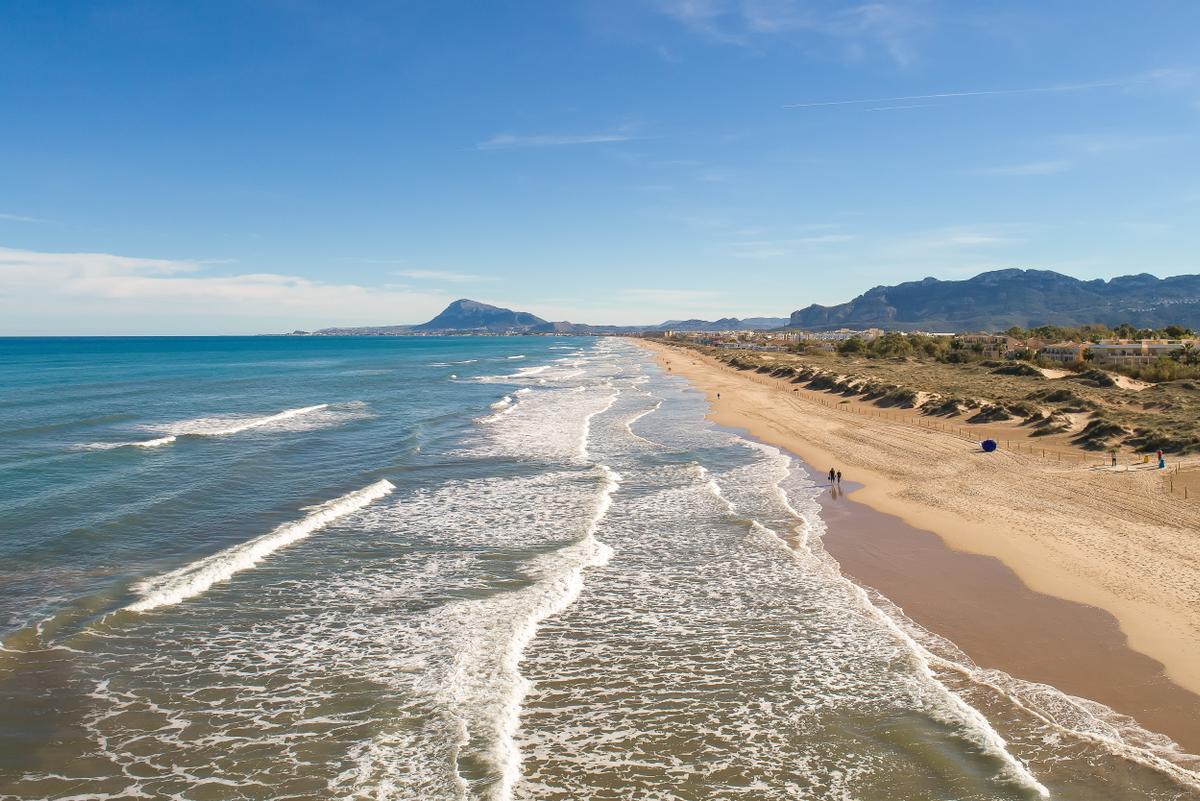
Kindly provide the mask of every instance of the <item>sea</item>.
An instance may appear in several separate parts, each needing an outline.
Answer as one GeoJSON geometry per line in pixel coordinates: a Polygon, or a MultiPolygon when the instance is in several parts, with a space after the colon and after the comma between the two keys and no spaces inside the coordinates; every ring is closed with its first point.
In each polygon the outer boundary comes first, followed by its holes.
{"type": "Polygon", "coordinates": [[[822,547],[821,483],[793,456],[707,422],[705,398],[630,340],[562,337],[0,339],[0,799],[409,799],[413,801],[827,799],[847,800],[1200,799],[1200,760],[1102,705],[974,665],[951,643],[923,630],[885,598],[845,577],[822,547]]]}

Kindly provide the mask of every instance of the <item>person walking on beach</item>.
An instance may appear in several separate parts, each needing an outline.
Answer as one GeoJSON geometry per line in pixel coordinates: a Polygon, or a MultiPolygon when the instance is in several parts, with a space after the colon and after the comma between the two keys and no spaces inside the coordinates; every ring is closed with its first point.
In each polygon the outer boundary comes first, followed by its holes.
{"type": "Polygon", "coordinates": [[[842,474],[840,470],[836,472],[836,481],[839,487],[842,479],[842,474]]]}
{"type": "Polygon", "coordinates": [[[831,467],[828,475],[829,481],[832,485],[835,481],[835,477],[836,473],[835,469],[831,467]]]}

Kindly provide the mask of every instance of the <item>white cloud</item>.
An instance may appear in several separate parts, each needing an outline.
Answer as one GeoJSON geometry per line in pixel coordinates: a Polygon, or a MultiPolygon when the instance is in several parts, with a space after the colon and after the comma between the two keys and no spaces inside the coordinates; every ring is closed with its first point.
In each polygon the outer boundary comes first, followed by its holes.
{"type": "Polygon", "coordinates": [[[497,280],[495,278],[460,272],[439,270],[417,269],[397,271],[396,275],[416,280],[424,280],[443,281],[453,283],[472,283],[497,280]]]}
{"type": "Polygon", "coordinates": [[[528,135],[498,134],[483,142],[478,143],[477,149],[486,150],[556,147],[621,142],[635,140],[635,136],[625,133],[617,132],[613,133],[598,133],[578,135],[558,135],[548,134],[528,135]]]}
{"type": "Polygon", "coordinates": [[[72,333],[251,333],[342,325],[372,325],[420,322],[436,314],[451,298],[442,294],[312,280],[299,276],[273,273],[207,274],[201,261],[129,257],[100,253],[52,253],[0,248],[0,334],[72,333]]]}
{"type": "Polygon", "coordinates": [[[1060,159],[1016,164],[970,170],[970,174],[986,176],[1025,176],[1044,175],[1058,173],[1071,169],[1075,164],[1070,160],[1060,159]]]}

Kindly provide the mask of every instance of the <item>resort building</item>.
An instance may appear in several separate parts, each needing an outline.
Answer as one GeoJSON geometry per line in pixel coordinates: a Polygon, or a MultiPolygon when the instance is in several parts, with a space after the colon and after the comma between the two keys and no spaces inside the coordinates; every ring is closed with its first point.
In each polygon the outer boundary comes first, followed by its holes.
{"type": "Polygon", "coordinates": [[[1149,365],[1162,356],[1168,356],[1190,344],[1194,347],[1200,347],[1200,340],[1190,339],[1148,339],[1144,340],[1107,340],[1087,346],[1093,363],[1115,365],[1126,367],[1140,367],[1149,365]]]}
{"type": "Polygon", "coordinates": [[[1045,359],[1066,364],[1070,364],[1083,361],[1083,353],[1091,347],[1088,343],[1064,342],[1043,346],[1039,352],[1039,356],[1045,359]]]}
{"type": "Polygon", "coordinates": [[[856,338],[871,341],[883,335],[884,330],[876,328],[861,330],[843,328],[832,331],[800,331],[795,334],[797,341],[810,341],[841,342],[856,338]]]}

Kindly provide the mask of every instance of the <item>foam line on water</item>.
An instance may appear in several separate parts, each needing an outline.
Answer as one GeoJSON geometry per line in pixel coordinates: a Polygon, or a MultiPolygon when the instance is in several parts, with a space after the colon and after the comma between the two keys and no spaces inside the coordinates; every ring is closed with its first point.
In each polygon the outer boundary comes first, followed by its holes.
{"type": "MultiPolygon", "coordinates": [[[[908,649],[917,653],[924,666],[958,674],[975,686],[994,691],[1058,734],[1079,739],[1101,747],[1114,755],[1157,771],[1190,790],[1200,789],[1200,772],[1177,761],[1183,754],[1178,745],[1165,736],[1152,733],[1100,703],[1071,696],[1052,686],[1025,681],[998,670],[980,668],[951,642],[926,630],[904,615],[903,611],[884,596],[851,583],[858,600],[870,609],[872,617],[883,616],[890,631],[899,632],[908,649]]],[[[770,456],[780,478],[774,485],[785,508],[818,534],[824,530],[824,522],[816,515],[803,514],[796,509],[782,484],[791,474],[793,458],[777,447],[744,439],[741,444],[770,456]]],[[[1009,764],[1010,775],[1017,773],[1018,782],[1042,796],[1046,790],[1040,783],[1027,781],[1032,774],[1028,770],[1022,771],[1009,764]]],[[[834,564],[832,558],[822,550],[813,553],[806,535],[800,545],[812,555],[834,564]]],[[[947,691],[981,719],[983,715],[947,686],[947,691]]],[[[714,481],[710,483],[714,492],[719,493],[714,481]]],[[[701,477],[709,475],[701,466],[701,477]]]]}
{"type": "Polygon", "coordinates": [[[648,443],[656,447],[662,447],[662,445],[638,434],[633,431],[632,425],[643,418],[657,411],[662,407],[664,400],[660,398],[654,406],[649,409],[644,410],[634,415],[625,421],[624,426],[627,432],[633,437],[637,439],[648,443]]]}
{"type": "Polygon", "coordinates": [[[582,592],[584,569],[605,565],[612,557],[612,548],[596,539],[595,534],[612,504],[613,495],[619,487],[621,475],[602,463],[598,467],[605,479],[593,516],[583,539],[571,548],[580,550],[582,557],[570,568],[554,578],[550,587],[510,641],[504,655],[503,663],[506,670],[516,677],[511,694],[501,713],[495,752],[502,773],[495,795],[496,801],[512,801],[514,788],[521,775],[522,754],[516,740],[523,703],[532,683],[520,673],[520,663],[525,651],[535,638],[543,621],[562,612],[572,605],[582,592]]]}
{"type": "MultiPolygon", "coordinates": [[[[865,590],[854,582],[844,580],[862,608],[905,646],[917,671],[929,686],[936,690],[944,704],[943,708],[931,710],[946,723],[956,726],[965,738],[1002,764],[1004,778],[1044,798],[1051,797],[1048,788],[1041,784],[1026,765],[1007,749],[1007,743],[994,728],[985,716],[942,682],[933,671],[934,655],[915,639],[890,616],[872,602],[865,590]]],[[[737,515],[737,506],[726,497],[716,479],[701,465],[697,465],[699,476],[715,497],[721,500],[732,515],[737,515]]],[[[756,520],[750,519],[751,529],[786,548],[786,543],[776,531],[756,520]]],[[[781,455],[777,449],[763,446],[764,453],[772,450],[781,455]]]]}
{"type": "MultiPolygon", "coordinates": [[[[1110,753],[1159,772],[1189,790],[1200,790],[1200,772],[1177,763],[1168,757],[1187,757],[1175,742],[1165,736],[1152,733],[1142,728],[1134,721],[1097,702],[1069,695],[1049,685],[1022,680],[1000,671],[980,668],[965,657],[960,661],[931,653],[929,662],[939,667],[959,673],[974,684],[990,688],[1058,734],[1079,739],[1101,747],[1110,753]],[[1074,720],[1069,723],[1060,721],[1059,716],[1069,716],[1074,720]]],[[[900,626],[906,621],[897,620],[900,626]]]]}
{"type": "Polygon", "coordinates": [[[217,437],[240,433],[248,430],[278,423],[315,412],[329,409],[329,404],[318,404],[310,406],[285,410],[271,415],[231,420],[227,418],[202,418],[176,423],[165,427],[163,436],[150,439],[108,443],[91,443],[81,447],[87,450],[104,450],[127,447],[146,448],[156,448],[176,442],[179,437],[217,437]]]}
{"type": "Polygon", "coordinates": [[[282,525],[269,533],[229,548],[168,573],[139,583],[133,588],[142,597],[125,608],[130,611],[143,612],[175,604],[204,592],[214,584],[228,579],[236,573],[253,567],[265,557],[306,537],[337,519],[349,514],[390,493],[396,487],[388,480],[380,480],[362,489],[351,492],[318,506],[309,508],[310,513],[300,520],[282,525]]]}
{"type": "Polygon", "coordinates": [[[244,421],[218,427],[206,428],[202,425],[197,425],[205,421],[194,421],[188,424],[183,424],[180,430],[175,431],[175,435],[198,436],[225,436],[272,424],[328,408],[329,404],[318,404],[310,406],[290,409],[271,415],[248,419],[244,421]]]}
{"type": "Polygon", "coordinates": [[[590,431],[590,427],[592,418],[599,414],[606,412],[612,407],[621,391],[608,384],[607,386],[613,390],[604,406],[592,412],[584,417],[580,438],[579,449],[579,455],[581,459],[585,460],[589,459],[588,442],[590,431]]]}

